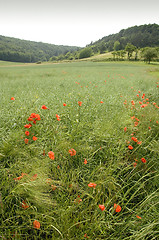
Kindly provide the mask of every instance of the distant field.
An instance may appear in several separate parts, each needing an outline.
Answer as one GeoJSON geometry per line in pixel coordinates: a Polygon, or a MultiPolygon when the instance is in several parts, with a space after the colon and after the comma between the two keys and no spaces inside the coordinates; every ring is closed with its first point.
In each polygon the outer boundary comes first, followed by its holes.
{"type": "Polygon", "coordinates": [[[52,64],[24,64],[4,62],[0,61],[0,94],[1,106],[0,129],[0,236],[4,239],[49,239],[80,240],[84,239],[97,240],[105,239],[112,240],[157,240],[159,236],[159,196],[158,192],[159,182],[159,144],[158,140],[159,132],[159,101],[158,97],[159,85],[159,73],[157,65],[147,65],[143,63],[131,63],[127,62],[119,63],[109,62],[105,63],[83,62],[52,64]]]}

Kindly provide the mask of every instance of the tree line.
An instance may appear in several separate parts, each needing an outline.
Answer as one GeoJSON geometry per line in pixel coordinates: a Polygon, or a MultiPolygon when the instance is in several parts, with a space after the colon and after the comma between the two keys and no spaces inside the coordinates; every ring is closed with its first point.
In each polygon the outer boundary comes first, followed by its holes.
{"type": "Polygon", "coordinates": [[[76,47],[59,45],[47,44],[48,43],[35,42],[0,36],[0,60],[20,62],[29,62],[48,61],[52,61],[73,60],[85,58],[98,54],[106,53],[107,52],[111,52],[112,56],[111,60],[123,60],[127,54],[127,60],[132,60],[132,55],[134,60],[139,60],[139,58],[149,62],[153,59],[157,59],[159,50],[159,25],[155,24],[144,25],[136,26],[121,30],[119,33],[110,35],[103,38],[93,43],[93,41],[84,48],[76,47]]]}
{"type": "Polygon", "coordinates": [[[18,62],[26,62],[26,63],[42,61],[49,61],[49,59],[53,56],[58,56],[62,54],[64,55],[68,52],[72,53],[73,52],[80,49],[80,47],[72,46],[67,46],[50,44],[39,42],[30,41],[17,39],[17,38],[6,37],[0,35],[0,60],[18,62]]]}

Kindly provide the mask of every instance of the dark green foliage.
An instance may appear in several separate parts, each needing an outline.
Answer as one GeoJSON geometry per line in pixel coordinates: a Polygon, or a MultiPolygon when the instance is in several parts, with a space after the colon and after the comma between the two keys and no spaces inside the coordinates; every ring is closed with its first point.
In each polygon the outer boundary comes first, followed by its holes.
{"type": "Polygon", "coordinates": [[[150,63],[151,60],[155,58],[157,58],[157,57],[159,53],[159,51],[156,51],[158,50],[154,48],[150,48],[146,47],[148,48],[144,48],[142,52],[142,56],[144,59],[146,61],[150,63]]]}
{"type": "Polygon", "coordinates": [[[80,51],[79,58],[80,59],[90,57],[92,54],[92,49],[88,47],[86,48],[84,48],[84,49],[80,51]]]}
{"type": "Polygon", "coordinates": [[[144,25],[136,26],[125,29],[122,30],[118,33],[103,37],[103,38],[97,41],[92,44],[92,43],[89,45],[92,49],[96,47],[97,48],[99,49],[100,53],[102,53],[100,49],[101,49],[101,45],[105,47],[104,51],[109,51],[125,49],[127,43],[130,43],[138,48],[150,47],[154,47],[159,46],[159,25],[157,24],[151,24],[145,25],[147,24],[144,25]],[[117,49],[114,49],[114,43],[116,48],[116,42],[119,42],[118,47],[121,47],[117,49]]]}
{"type": "Polygon", "coordinates": [[[39,42],[37,42],[22,40],[15,38],[0,36],[0,60],[16,62],[29,62],[48,61],[51,57],[55,56],[59,56],[61,54],[65,54],[69,51],[72,52],[80,49],[79,47],[71,46],[67,46],[50,44],[39,42]]]}

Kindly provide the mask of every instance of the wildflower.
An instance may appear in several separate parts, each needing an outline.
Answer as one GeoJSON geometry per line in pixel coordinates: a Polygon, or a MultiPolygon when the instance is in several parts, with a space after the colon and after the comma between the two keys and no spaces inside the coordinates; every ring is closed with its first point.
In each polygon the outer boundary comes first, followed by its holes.
{"type": "Polygon", "coordinates": [[[14,101],[16,99],[14,97],[10,97],[12,98],[10,99],[14,101]]]}
{"type": "Polygon", "coordinates": [[[136,116],[132,116],[131,119],[134,119],[135,117],[136,116]]]}
{"type": "Polygon", "coordinates": [[[132,136],[132,140],[135,142],[138,142],[137,138],[133,137],[132,136]]]}
{"type": "Polygon", "coordinates": [[[99,207],[103,212],[105,210],[105,206],[103,205],[99,205],[99,207]]]}
{"type": "Polygon", "coordinates": [[[80,199],[80,195],[78,195],[78,197],[73,201],[76,203],[78,203],[82,202],[82,199],[80,199]]]}
{"type": "Polygon", "coordinates": [[[63,106],[67,106],[67,104],[65,103],[63,103],[63,106]]]}
{"type": "Polygon", "coordinates": [[[40,222],[36,220],[34,220],[33,224],[34,228],[39,229],[40,227],[40,222]]]}
{"type": "Polygon", "coordinates": [[[84,163],[85,164],[87,164],[87,160],[85,158],[84,163]]]}
{"type": "Polygon", "coordinates": [[[35,173],[31,179],[31,181],[37,180],[36,179],[38,175],[36,174],[35,173]]]}
{"type": "Polygon", "coordinates": [[[38,138],[35,136],[33,136],[32,140],[33,138],[33,141],[36,141],[38,138]]]}
{"type": "Polygon", "coordinates": [[[151,130],[151,127],[149,125],[148,129],[151,130]]]}
{"type": "Polygon", "coordinates": [[[144,163],[146,163],[146,159],[145,158],[141,158],[141,161],[144,163]]]}
{"type": "Polygon", "coordinates": [[[140,100],[139,102],[140,106],[142,103],[140,100]]]}
{"type": "Polygon", "coordinates": [[[24,140],[25,144],[28,144],[29,139],[25,138],[24,140]]]}
{"type": "Polygon", "coordinates": [[[78,101],[79,106],[82,106],[82,102],[80,101],[78,101]]]}
{"type": "Polygon", "coordinates": [[[29,136],[29,131],[25,131],[25,135],[28,136],[29,136]]]}
{"type": "Polygon", "coordinates": [[[139,94],[137,94],[137,97],[139,97],[139,94]]]}
{"type": "Polygon", "coordinates": [[[120,205],[118,205],[114,203],[114,208],[116,212],[120,212],[121,210],[121,209],[120,205]]]}
{"type": "Polygon", "coordinates": [[[49,109],[44,105],[42,105],[41,109],[49,109]]]}
{"type": "Polygon", "coordinates": [[[103,101],[100,101],[100,103],[103,103],[103,101]]]}
{"type": "Polygon", "coordinates": [[[138,141],[137,143],[139,146],[142,142],[143,141],[138,141]]]}
{"type": "Polygon", "coordinates": [[[141,219],[141,217],[137,215],[135,216],[139,219],[141,219]]]}
{"type": "Polygon", "coordinates": [[[22,208],[25,209],[29,208],[29,204],[28,206],[27,204],[23,199],[22,204],[22,208]]]}
{"type": "Polygon", "coordinates": [[[50,159],[54,160],[55,159],[54,154],[55,153],[51,151],[47,153],[49,154],[48,155],[50,159]]]}
{"type": "Polygon", "coordinates": [[[134,122],[134,126],[138,126],[139,123],[136,121],[134,122]]]}
{"type": "Polygon", "coordinates": [[[124,127],[124,132],[126,132],[127,131],[127,127],[124,127]]]}
{"type": "Polygon", "coordinates": [[[23,173],[21,174],[22,178],[23,176],[27,176],[29,174],[25,173],[23,173]]]}
{"type": "Polygon", "coordinates": [[[75,156],[76,154],[76,150],[72,148],[69,150],[70,156],[75,156]]]}
{"type": "Polygon", "coordinates": [[[134,162],[133,165],[135,168],[137,166],[137,162],[134,162]]]}
{"type": "Polygon", "coordinates": [[[32,126],[32,124],[30,123],[23,126],[26,128],[31,128],[32,126]]]}
{"type": "Polygon", "coordinates": [[[56,115],[57,121],[60,121],[61,120],[59,115],[57,113],[56,115]]]}
{"type": "Polygon", "coordinates": [[[133,148],[130,144],[128,147],[131,151],[133,148]]]}
{"type": "Polygon", "coordinates": [[[88,187],[92,187],[95,188],[97,184],[90,182],[88,185],[88,187]]]}
{"type": "Polygon", "coordinates": [[[85,232],[84,236],[85,238],[89,238],[85,232]]]}
{"type": "Polygon", "coordinates": [[[38,121],[42,120],[41,119],[39,114],[32,113],[30,117],[33,118],[34,118],[34,120],[38,121]]]}
{"type": "Polygon", "coordinates": [[[50,178],[46,179],[46,183],[51,184],[52,180],[53,179],[50,178]]]}
{"type": "Polygon", "coordinates": [[[13,179],[16,181],[22,179],[22,176],[20,176],[13,179]]]}
{"type": "Polygon", "coordinates": [[[134,105],[135,105],[135,103],[132,99],[131,104],[134,105]]]}
{"type": "Polygon", "coordinates": [[[146,104],[142,104],[141,107],[142,108],[146,107],[148,105],[146,104]]]}
{"type": "Polygon", "coordinates": [[[55,185],[51,185],[52,190],[54,191],[57,187],[55,185]]]}

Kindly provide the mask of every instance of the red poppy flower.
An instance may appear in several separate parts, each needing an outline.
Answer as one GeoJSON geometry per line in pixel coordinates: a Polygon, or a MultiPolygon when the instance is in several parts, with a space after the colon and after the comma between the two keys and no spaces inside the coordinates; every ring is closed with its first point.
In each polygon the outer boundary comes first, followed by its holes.
{"type": "Polygon", "coordinates": [[[141,100],[140,102],[139,100],[139,104],[142,104],[141,100]]]}
{"type": "Polygon", "coordinates": [[[103,212],[105,210],[105,206],[103,205],[99,205],[99,207],[103,212]]]}
{"type": "Polygon", "coordinates": [[[137,162],[134,162],[133,165],[135,168],[137,166],[137,162]]]}
{"type": "Polygon", "coordinates": [[[33,136],[32,140],[33,138],[33,141],[36,141],[38,138],[35,136],[33,136]]]}
{"type": "Polygon", "coordinates": [[[35,173],[31,179],[31,181],[37,180],[36,179],[38,175],[36,174],[35,173]]]}
{"type": "Polygon", "coordinates": [[[87,238],[88,238],[87,234],[85,232],[84,237],[87,238]]]}
{"type": "Polygon", "coordinates": [[[80,101],[78,101],[79,106],[82,106],[82,102],[80,101]]]}
{"type": "Polygon", "coordinates": [[[67,104],[65,103],[63,103],[63,106],[67,106],[67,104]]]}
{"type": "Polygon", "coordinates": [[[55,159],[54,154],[55,153],[51,151],[47,153],[49,154],[48,155],[50,159],[54,160],[55,159]]]}
{"type": "Polygon", "coordinates": [[[84,163],[85,164],[87,164],[87,160],[85,158],[84,163]]]}
{"type": "Polygon", "coordinates": [[[29,131],[25,131],[25,135],[28,136],[29,136],[29,131]]]}
{"type": "Polygon", "coordinates": [[[70,156],[75,156],[76,154],[76,150],[72,148],[69,150],[70,156]]]}
{"type": "Polygon", "coordinates": [[[131,151],[133,148],[130,144],[128,147],[131,151]]]}
{"type": "Polygon", "coordinates": [[[140,145],[142,142],[143,141],[139,141],[136,143],[140,145]]]}
{"type": "Polygon", "coordinates": [[[25,209],[29,208],[29,206],[23,199],[22,204],[22,208],[25,209]]]}
{"type": "Polygon", "coordinates": [[[40,227],[40,222],[36,220],[33,222],[33,224],[34,228],[39,229],[40,227]]]}
{"type": "Polygon", "coordinates": [[[25,144],[28,144],[29,139],[25,138],[24,140],[25,144]]]}
{"type": "Polygon", "coordinates": [[[16,99],[14,97],[10,97],[12,98],[10,99],[14,101],[16,99]]]}
{"type": "Polygon", "coordinates": [[[88,185],[88,187],[92,187],[95,188],[97,184],[90,182],[88,185]]]}
{"type": "Polygon", "coordinates": [[[52,190],[53,190],[54,192],[57,187],[55,185],[51,185],[52,190]]]}
{"type": "Polygon", "coordinates": [[[135,216],[139,219],[141,219],[141,217],[137,215],[135,216]]]}
{"type": "Polygon", "coordinates": [[[32,126],[32,124],[30,123],[23,126],[26,128],[31,128],[32,126]]]}
{"type": "Polygon", "coordinates": [[[141,158],[141,161],[144,163],[146,163],[146,159],[145,158],[141,158]]]}
{"type": "Polygon", "coordinates": [[[35,113],[31,113],[31,114],[29,118],[34,120],[31,121],[40,121],[41,120],[40,115],[35,113]]]}
{"type": "Polygon", "coordinates": [[[103,103],[103,101],[100,101],[100,103],[103,103]]]}
{"type": "Polygon", "coordinates": [[[41,109],[46,109],[48,108],[44,105],[42,105],[41,109]]]}
{"type": "Polygon", "coordinates": [[[132,136],[132,140],[135,142],[138,142],[137,138],[133,137],[132,136]]]}
{"type": "Polygon", "coordinates": [[[124,127],[124,132],[126,132],[127,131],[127,127],[124,127]]]}
{"type": "Polygon", "coordinates": [[[60,121],[61,120],[59,115],[57,113],[56,115],[57,121],[60,121]]]}
{"type": "Polygon", "coordinates": [[[14,178],[15,181],[22,179],[23,176],[19,176],[19,177],[14,178]]]}
{"type": "Polygon", "coordinates": [[[135,121],[134,124],[134,126],[138,126],[139,122],[135,121]]]}
{"type": "Polygon", "coordinates": [[[114,203],[114,208],[116,212],[120,212],[121,210],[121,209],[120,205],[118,205],[114,203]]]}

